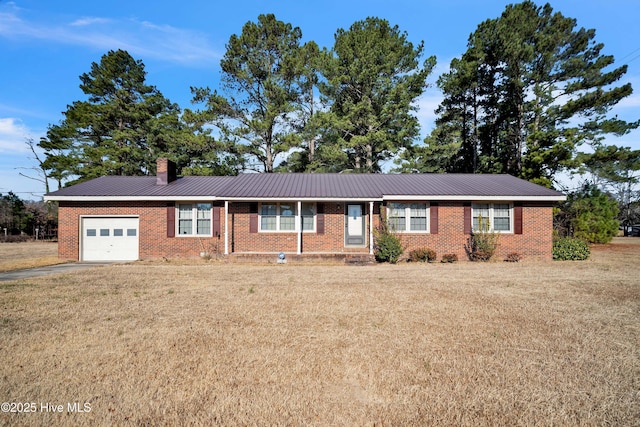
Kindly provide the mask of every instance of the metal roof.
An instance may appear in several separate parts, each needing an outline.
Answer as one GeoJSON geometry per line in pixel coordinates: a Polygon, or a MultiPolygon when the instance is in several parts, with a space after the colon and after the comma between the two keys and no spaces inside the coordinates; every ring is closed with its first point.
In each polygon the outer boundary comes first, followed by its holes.
{"type": "Polygon", "coordinates": [[[49,193],[45,196],[46,200],[184,200],[190,199],[227,200],[259,200],[292,199],[337,200],[398,200],[402,199],[481,200],[495,199],[564,201],[564,194],[509,175],[487,174],[243,174],[234,177],[208,176],[192,176],[182,177],[166,185],[157,185],[155,176],[139,177],[107,176],[88,181],[49,193]]]}
{"type": "Polygon", "coordinates": [[[193,176],[181,177],[165,185],[157,185],[155,176],[138,177],[124,176],[104,176],[45,194],[45,200],[111,200],[118,199],[125,200],[142,199],[149,200],[160,199],[165,200],[169,199],[200,198],[204,197],[210,199],[220,192],[234,177],[222,176],[193,176]]]}

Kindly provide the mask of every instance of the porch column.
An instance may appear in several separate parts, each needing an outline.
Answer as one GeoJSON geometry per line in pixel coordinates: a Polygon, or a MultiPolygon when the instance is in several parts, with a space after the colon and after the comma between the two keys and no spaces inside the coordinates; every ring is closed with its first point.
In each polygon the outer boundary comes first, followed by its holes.
{"type": "Polygon", "coordinates": [[[373,239],[373,212],[374,202],[370,200],[369,205],[369,231],[370,229],[369,238],[369,246],[370,254],[372,255],[374,254],[373,239]]]}
{"type": "Polygon", "coordinates": [[[224,254],[227,255],[229,254],[228,238],[229,234],[228,224],[228,220],[229,202],[225,201],[224,209],[225,215],[225,223],[224,244],[224,254]]]}
{"type": "Polygon", "coordinates": [[[302,201],[298,201],[297,204],[297,221],[298,226],[297,247],[297,254],[300,255],[302,250],[302,239],[303,227],[302,223],[301,206],[302,201]]]}

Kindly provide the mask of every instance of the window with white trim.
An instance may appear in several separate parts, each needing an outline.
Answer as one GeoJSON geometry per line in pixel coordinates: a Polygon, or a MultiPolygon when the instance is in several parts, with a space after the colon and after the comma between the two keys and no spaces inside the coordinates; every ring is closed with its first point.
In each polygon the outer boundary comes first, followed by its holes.
{"type": "Polygon", "coordinates": [[[388,203],[387,207],[388,211],[387,221],[390,229],[397,232],[428,232],[428,203],[388,203]]]}
{"type": "Polygon", "coordinates": [[[190,203],[188,204],[178,204],[177,208],[178,212],[178,219],[177,224],[179,236],[192,236],[197,235],[212,236],[212,203],[190,203]]]}
{"type": "Polygon", "coordinates": [[[297,211],[295,202],[291,202],[289,203],[262,203],[260,209],[260,231],[296,231],[296,223],[297,211]]]}
{"type": "Polygon", "coordinates": [[[315,203],[303,202],[301,204],[302,230],[305,232],[314,232],[316,228],[315,223],[316,225],[316,207],[315,203]]]}
{"type": "Polygon", "coordinates": [[[473,230],[478,231],[513,232],[512,217],[512,205],[508,203],[474,203],[472,206],[473,230]]]}

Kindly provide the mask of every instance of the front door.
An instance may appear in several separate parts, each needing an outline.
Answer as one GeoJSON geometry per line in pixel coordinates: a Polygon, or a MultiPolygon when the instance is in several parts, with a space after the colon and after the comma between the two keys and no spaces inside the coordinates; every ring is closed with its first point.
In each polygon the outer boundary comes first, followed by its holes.
{"type": "Polygon", "coordinates": [[[365,246],[365,225],[363,212],[365,207],[361,204],[347,204],[345,223],[345,246],[365,246]]]}

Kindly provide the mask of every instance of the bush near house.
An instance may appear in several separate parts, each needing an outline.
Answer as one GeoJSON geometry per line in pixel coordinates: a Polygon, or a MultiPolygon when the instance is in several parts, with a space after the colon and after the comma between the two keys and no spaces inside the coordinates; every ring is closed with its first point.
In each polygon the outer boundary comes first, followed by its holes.
{"type": "Polygon", "coordinates": [[[374,253],[375,257],[378,262],[387,262],[395,264],[404,251],[403,245],[398,236],[392,233],[391,232],[386,221],[382,221],[380,226],[374,231],[374,235],[375,239],[374,244],[374,253]]]}
{"type": "Polygon", "coordinates": [[[590,254],[590,249],[587,243],[582,240],[575,238],[561,238],[554,240],[552,252],[554,260],[586,260],[590,254]]]}
{"type": "Polygon", "coordinates": [[[522,259],[522,255],[520,253],[516,252],[512,252],[508,254],[505,259],[506,262],[518,262],[522,259]]]}
{"type": "Polygon", "coordinates": [[[458,258],[456,254],[450,253],[452,254],[444,254],[442,257],[441,262],[444,263],[454,263],[458,261],[458,258]]]}
{"type": "Polygon", "coordinates": [[[437,257],[435,250],[428,248],[418,248],[409,252],[409,261],[414,262],[434,262],[437,257]]]}
{"type": "Polygon", "coordinates": [[[473,261],[487,261],[493,257],[498,245],[499,234],[490,230],[490,225],[487,219],[480,217],[477,230],[474,230],[468,240],[468,243],[465,247],[470,260],[473,261]]]}

